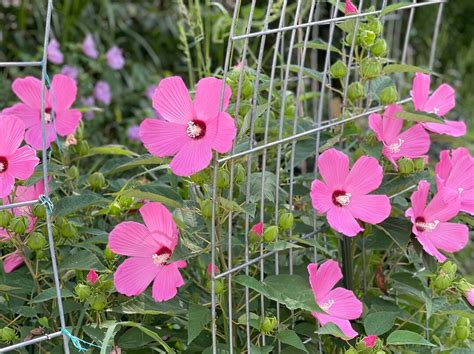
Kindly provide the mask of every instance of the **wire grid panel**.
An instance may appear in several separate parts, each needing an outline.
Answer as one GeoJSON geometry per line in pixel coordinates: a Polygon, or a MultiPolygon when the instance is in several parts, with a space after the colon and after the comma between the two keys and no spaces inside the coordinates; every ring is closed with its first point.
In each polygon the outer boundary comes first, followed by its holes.
{"type": "Polygon", "coordinates": [[[51,25],[51,19],[53,7],[53,0],[48,0],[47,4],[43,48],[43,56],[41,61],[25,62],[0,62],[0,67],[37,67],[41,69],[41,112],[42,134],[42,167],[44,186],[45,184],[44,193],[38,200],[34,200],[18,203],[14,203],[0,206],[0,210],[29,206],[39,203],[43,204],[46,209],[46,220],[50,254],[52,263],[54,280],[56,292],[56,298],[60,319],[61,330],[59,331],[42,336],[3,348],[0,348],[0,353],[5,353],[11,351],[58,337],[63,336],[64,353],[70,354],[68,343],[70,338],[62,332],[66,329],[64,311],[62,301],[61,290],[54,243],[51,218],[52,206],[49,197],[48,161],[48,151],[46,143],[45,98],[46,83],[48,79],[47,72],[47,49],[49,40],[51,25]]]}
{"type": "MultiPolygon", "coordinates": [[[[317,161],[321,148],[331,129],[342,129],[355,120],[364,120],[372,113],[381,111],[384,107],[367,105],[364,113],[350,115],[343,111],[347,98],[346,89],[336,98],[328,88],[332,83],[328,71],[334,60],[333,45],[342,42],[341,32],[336,25],[348,19],[355,19],[356,31],[359,22],[368,16],[378,15],[389,6],[398,2],[387,0],[359,0],[358,13],[344,16],[344,2],[337,0],[328,1],[310,0],[268,0],[264,15],[256,12],[257,0],[250,3],[237,0],[234,9],[224,68],[224,80],[235,64],[252,70],[254,76],[248,132],[250,142],[244,147],[235,145],[230,155],[221,157],[216,154],[214,159],[212,225],[212,272],[211,297],[213,354],[223,350],[230,353],[238,352],[234,346],[237,340],[244,344],[243,351],[251,354],[253,344],[264,345],[269,343],[265,335],[252,338],[250,319],[251,312],[264,316],[269,301],[262,296],[250,296],[249,287],[243,290],[244,298],[241,302],[242,289],[233,280],[240,273],[256,275],[261,281],[268,275],[284,273],[293,274],[303,256],[312,261],[318,261],[326,247],[326,236],[320,237],[321,221],[312,214],[312,230],[299,237],[314,240],[316,245],[311,252],[291,249],[265,250],[261,245],[258,252],[250,252],[250,231],[252,224],[260,221],[278,224],[280,210],[294,211],[298,209],[299,191],[294,190],[295,180],[309,185],[318,176],[317,161]],[[235,165],[237,158],[246,162],[245,201],[250,204],[254,193],[250,176],[255,166],[261,175],[261,187],[254,220],[245,214],[245,260],[237,262],[232,258],[236,224],[231,211],[228,218],[226,235],[220,235],[217,222],[219,193],[217,189],[218,169],[225,165],[230,169],[229,199],[233,200],[235,165]],[[226,310],[217,306],[216,281],[225,281],[228,293],[226,310]],[[290,98],[294,108],[291,134],[284,134],[285,112],[290,98]],[[234,326],[241,313],[234,313],[234,307],[238,301],[245,309],[245,334],[234,326]],[[213,270],[218,252],[225,255],[227,269],[218,274],[213,270]],[[221,316],[230,319],[223,338],[216,330],[221,316]],[[268,106],[262,108],[259,104],[259,85],[265,85],[264,94],[268,106]],[[310,148],[316,161],[310,162],[301,158],[302,150],[310,148]],[[267,184],[273,186],[273,200],[265,199],[267,184]],[[311,48],[309,42],[319,39],[326,47],[311,48]],[[271,106],[279,106],[278,114],[272,113],[271,106]],[[270,138],[270,130],[277,131],[276,137],[270,138]],[[270,215],[267,209],[275,209],[270,215]],[[309,94],[310,98],[302,98],[309,94]]],[[[388,57],[399,63],[407,63],[410,56],[410,41],[415,13],[425,7],[436,7],[437,15],[434,26],[428,68],[433,69],[438,34],[445,0],[413,1],[384,17],[384,37],[388,43],[388,57]]],[[[358,77],[354,61],[355,35],[350,45],[342,45],[343,59],[349,69],[343,87],[358,77]]],[[[238,116],[241,103],[245,70],[240,71],[234,114],[238,116]]],[[[315,352],[323,352],[318,336],[308,336],[303,343],[313,342],[315,352]]],[[[277,304],[272,304],[279,323],[283,308],[277,304]]],[[[400,88],[406,87],[403,75],[394,78],[400,88]]],[[[413,186],[389,197],[394,197],[412,190],[413,186]]],[[[365,247],[362,243],[362,260],[365,269],[365,247]]],[[[398,103],[402,104],[411,100],[403,96],[398,103]]],[[[277,352],[281,352],[281,343],[278,344],[277,352]]],[[[364,290],[367,281],[364,274],[364,290]]]]}

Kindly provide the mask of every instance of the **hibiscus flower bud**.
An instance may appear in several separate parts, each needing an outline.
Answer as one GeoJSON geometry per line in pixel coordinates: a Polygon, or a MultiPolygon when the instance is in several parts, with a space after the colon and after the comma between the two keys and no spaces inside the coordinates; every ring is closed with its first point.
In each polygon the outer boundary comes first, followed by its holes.
{"type": "Polygon", "coordinates": [[[217,187],[220,189],[225,189],[229,187],[230,180],[230,176],[228,171],[224,169],[219,169],[217,179],[217,187]]]}
{"type": "Polygon", "coordinates": [[[74,290],[75,293],[80,300],[85,300],[89,298],[91,294],[91,289],[89,285],[85,284],[77,284],[74,290]]]}
{"type": "Polygon", "coordinates": [[[425,158],[421,157],[413,160],[414,166],[416,172],[420,172],[424,171],[425,167],[425,158]]]}
{"type": "Polygon", "coordinates": [[[109,214],[115,216],[120,216],[122,213],[122,208],[119,202],[117,201],[113,201],[108,207],[109,214]]]}
{"type": "Polygon", "coordinates": [[[103,294],[99,293],[92,296],[89,301],[91,308],[96,311],[103,311],[107,306],[107,297],[103,294]]]}
{"type": "Polygon", "coordinates": [[[32,209],[33,216],[34,216],[37,218],[42,220],[45,219],[46,215],[46,210],[44,206],[40,204],[35,204],[32,209]]]}
{"type": "Polygon", "coordinates": [[[276,238],[279,232],[279,230],[278,226],[274,225],[267,228],[266,228],[263,234],[263,240],[268,243],[269,243],[273,242],[276,238]]]}
{"type": "Polygon", "coordinates": [[[246,172],[244,167],[240,164],[235,164],[234,169],[234,180],[235,184],[239,185],[244,182],[246,172]]]}
{"type": "Polygon", "coordinates": [[[456,277],[457,267],[457,265],[449,260],[442,265],[440,270],[444,271],[447,275],[453,279],[456,277]]]}
{"type": "Polygon", "coordinates": [[[61,234],[64,238],[69,239],[73,237],[77,234],[77,227],[73,224],[68,222],[61,227],[61,234]]]}
{"type": "Polygon", "coordinates": [[[293,214],[291,213],[285,212],[280,215],[279,222],[279,227],[283,230],[288,230],[293,228],[294,220],[293,214]]]}
{"type": "Polygon", "coordinates": [[[2,342],[9,343],[13,342],[18,339],[18,337],[15,330],[9,327],[5,327],[0,329],[0,339],[2,342]]]}
{"type": "MultiPolygon", "coordinates": [[[[220,294],[223,292],[224,288],[224,284],[222,280],[220,279],[219,279],[215,281],[215,294],[220,294]]],[[[212,284],[211,280],[208,280],[206,283],[206,288],[210,293],[212,290],[212,284]]]]}
{"type": "Polygon", "coordinates": [[[358,352],[357,350],[353,348],[350,348],[348,349],[343,353],[348,354],[357,354],[358,352]]]}
{"type": "Polygon", "coordinates": [[[13,216],[12,215],[10,211],[6,210],[2,210],[1,212],[0,210],[0,227],[5,229],[6,228],[8,227],[13,216]]]}
{"type": "Polygon", "coordinates": [[[380,38],[376,40],[370,49],[371,54],[375,57],[382,57],[386,55],[387,51],[387,45],[386,41],[382,38],[380,38]]]}
{"type": "Polygon", "coordinates": [[[24,234],[27,229],[28,225],[28,218],[24,216],[20,216],[22,217],[18,217],[12,218],[9,224],[10,229],[12,229],[16,234],[20,235],[24,234]]]}
{"type": "Polygon", "coordinates": [[[98,275],[96,271],[92,269],[90,269],[86,277],[86,280],[91,284],[96,284],[98,280],[98,275]]]}
{"type": "Polygon", "coordinates": [[[44,249],[47,245],[47,241],[44,235],[40,232],[32,232],[29,236],[27,243],[27,245],[30,249],[34,251],[38,251],[44,249]]]}
{"type": "Polygon", "coordinates": [[[394,85],[393,85],[386,87],[380,91],[380,95],[379,96],[381,104],[385,105],[389,105],[394,103],[398,101],[399,97],[398,91],[394,85]]]}
{"type": "Polygon", "coordinates": [[[443,272],[442,271],[442,275],[440,271],[440,273],[435,279],[433,284],[435,289],[442,291],[447,289],[451,286],[452,280],[448,275],[443,272]]]}
{"type": "Polygon", "coordinates": [[[264,316],[261,323],[260,329],[262,333],[266,334],[270,334],[274,332],[278,326],[278,321],[276,317],[272,316],[273,317],[264,316]]]}
{"type": "Polygon", "coordinates": [[[205,199],[207,200],[200,201],[201,212],[203,216],[207,218],[211,218],[212,216],[212,201],[209,199],[205,199]]]}
{"type": "Polygon", "coordinates": [[[79,171],[77,167],[78,166],[73,165],[68,168],[66,174],[67,172],[68,177],[72,179],[73,180],[77,180],[75,179],[79,178],[79,171]]]}
{"type": "Polygon", "coordinates": [[[103,253],[104,257],[107,261],[111,261],[115,259],[116,255],[111,251],[108,245],[107,245],[103,253]]]}
{"type": "Polygon", "coordinates": [[[356,345],[357,349],[361,350],[370,349],[374,348],[377,344],[378,340],[378,337],[375,335],[370,335],[362,338],[362,340],[356,345]]]}
{"type": "Polygon", "coordinates": [[[373,58],[366,58],[362,60],[360,68],[360,74],[362,78],[367,79],[373,79],[377,77],[381,74],[382,69],[382,65],[381,64],[377,59],[373,58]]]}
{"type": "Polygon", "coordinates": [[[360,45],[360,38],[357,34],[355,35],[354,32],[351,32],[347,34],[345,38],[345,44],[349,46],[352,46],[353,38],[354,40],[354,34],[355,36],[355,42],[354,44],[355,46],[360,45]]]}
{"type": "Polygon", "coordinates": [[[347,67],[345,63],[340,60],[337,61],[337,62],[333,64],[330,68],[330,73],[331,77],[338,79],[343,78],[347,75],[347,67]]]}
{"type": "Polygon", "coordinates": [[[359,82],[353,82],[348,86],[348,90],[347,94],[349,99],[354,102],[364,97],[365,95],[365,90],[363,85],[359,82]]]}
{"type": "Polygon", "coordinates": [[[88,142],[85,140],[81,140],[75,145],[77,154],[80,156],[84,156],[88,154],[90,150],[90,148],[88,142]]]}
{"type": "Polygon", "coordinates": [[[381,22],[378,18],[374,17],[369,17],[367,22],[364,27],[367,30],[373,31],[376,36],[377,36],[382,33],[383,29],[383,26],[381,22]]]}
{"type": "Polygon", "coordinates": [[[96,172],[89,176],[88,181],[93,190],[97,190],[102,189],[105,185],[106,182],[105,179],[104,175],[100,172],[96,172]]]}
{"type": "Polygon", "coordinates": [[[367,30],[362,30],[359,34],[360,41],[362,45],[364,48],[368,48],[372,46],[373,45],[375,41],[376,35],[373,31],[367,30]]]}
{"type": "Polygon", "coordinates": [[[470,322],[468,318],[464,317],[460,317],[457,321],[454,329],[456,338],[461,341],[463,341],[470,337],[470,322]]]}
{"type": "Polygon", "coordinates": [[[412,160],[408,158],[402,158],[397,161],[397,163],[400,174],[404,175],[408,175],[414,172],[414,164],[412,160]]]}

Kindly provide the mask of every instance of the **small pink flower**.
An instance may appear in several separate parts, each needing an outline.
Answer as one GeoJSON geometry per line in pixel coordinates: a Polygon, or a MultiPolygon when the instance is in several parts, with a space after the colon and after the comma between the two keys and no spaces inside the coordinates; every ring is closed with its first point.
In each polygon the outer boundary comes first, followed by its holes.
{"type": "Polygon", "coordinates": [[[61,70],[61,74],[65,75],[69,77],[75,81],[77,81],[79,75],[79,71],[78,67],[68,65],[64,65],[61,70]]]}
{"type": "MultiPolygon", "coordinates": [[[[153,106],[164,120],[154,119],[145,119],[142,123],[140,129],[140,137],[148,151],[154,155],[161,157],[174,156],[169,166],[174,174],[181,176],[190,176],[208,167],[212,158],[212,150],[222,153],[230,151],[236,132],[235,122],[228,113],[219,110],[222,85],[222,80],[209,77],[200,80],[197,85],[195,98],[193,102],[182,79],[176,76],[161,80],[153,98],[153,106]]],[[[222,110],[227,110],[232,90],[226,84],[222,110]]]]}
{"type": "Polygon", "coordinates": [[[127,137],[132,141],[140,141],[140,128],[139,126],[134,124],[127,129],[127,137]]]}
{"type": "MultiPolygon", "coordinates": [[[[51,90],[45,90],[45,97],[46,143],[47,148],[56,138],[55,130],[59,136],[64,137],[75,132],[80,122],[82,116],[80,110],[70,109],[76,98],[77,88],[75,81],[64,75],[58,74],[53,77],[51,90]],[[54,114],[55,124],[52,124],[52,120],[53,108],[54,114]]],[[[15,115],[22,119],[27,130],[25,136],[25,141],[38,151],[42,148],[41,100],[41,81],[33,77],[29,76],[28,77],[16,79],[12,85],[12,90],[22,102],[4,110],[3,113],[15,115]]]]}
{"type": "Polygon", "coordinates": [[[91,269],[88,273],[86,277],[86,279],[89,283],[93,284],[97,284],[96,283],[98,279],[98,275],[95,270],[91,269]]]}
{"type": "Polygon", "coordinates": [[[468,213],[474,216],[474,159],[470,154],[468,149],[464,148],[459,148],[452,151],[451,156],[448,150],[441,151],[440,156],[440,162],[436,164],[435,168],[437,189],[440,190],[447,188],[458,192],[461,205],[460,210],[468,213]]]}
{"type": "Polygon", "coordinates": [[[158,85],[154,84],[152,84],[148,86],[146,90],[146,97],[150,99],[151,100],[153,99],[153,95],[154,95],[156,88],[157,90],[158,85]]]}
{"type": "Polygon", "coordinates": [[[355,320],[361,316],[363,308],[362,303],[357,299],[352,291],[340,287],[334,288],[337,282],[341,280],[343,276],[340,268],[337,262],[333,260],[328,260],[319,266],[315,263],[309,264],[307,268],[309,275],[309,281],[314,294],[315,301],[320,308],[324,311],[324,313],[316,312],[311,313],[320,323],[323,326],[328,323],[333,323],[342,331],[345,336],[351,339],[359,334],[351,327],[350,320],[355,320]]]}
{"type": "Polygon", "coordinates": [[[74,134],[71,134],[67,136],[65,144],[66,146],[77,145],[77,140],[74,134]]]}
{"type": "Polygon", "coordinates": [[[391,209],[390,201],[386,195],[367,195],[379,187],[383,177],[382,168],[374,157],[363,156],[357,160],[349,172],[349,159],[347,155],[334,149],[330,149],[321,154],[317,162],[324,183],[318,180],[313,181],[311,189],[311,196],[313,207],[320,213],[326,213],[327,219],[330,226],[337,231],[347,236],[352,237],[364,230],[356,219],[371,224],[379,224],[389,216],[391,209]]]}
{"type": "Polygon", "coordinates": [[[378,338],[376,335],[370,335],[363,338],[362,339],[366,348],[372,348],[376,345],[378,338]]]}
{"type": "Polygon", "coordinates": [[[122,352],[121,348],[119,346],[115,346],[111,349],[113,350],[109,353],[112,354],[121,354],[122,352]]]}
{"type": "Polygon", "coordinates": [[[141,207],[139,211],[146,225],[131,221],[119,223],[109,234],[109,246],[112,252],[129,257],[117,269],[114,276],[114,281],[117,291],[128,296],[135,296],[143,293],[154,279],[152,291],[153,298],[159,302],[168,300],[176,296],[178,288],[184,285],[184,281],[178,269],[186,267],[186,260],[170,261],[173,252],[178,242],[178,230],[170,212],[160,203],[151,202],[141,207]]]}
{"type": "Polygon", "coordinates": [[[110,68],[115,69],[113,70],[118,70],[122,69],[125,63],[125,60],[122,53],[122,50],[116,46],[114,46],[108,50],[106,54],[107,62],[110,68]]]}
{"type": "Polygon", "coordinates": [[[345,5],[344,11],[345,15],[356,14],[358,13],[357,7],[350,1],[352,0],[346,0],[345,5]]]}
{"type": "Polygon", "coordinates": [[[92,108],[94,106],[95,102],[93,95],[88,97],[81,97],[81,104],[90,109],[91,110],[86,111],[84,115],[84,118],[87,120],[92,120],[94,117],[94,111],[89,108],[92,108]]]}
{"type": "Polygon", "coordinates": [[[35,168],[39,162],[34,149],[27,145],[20,147],[25,134],[25,124],[18,118],[11,115],[0,115],[0,123],[3,133],[2,139],[0,139],[0,198],[6,197],[12,192],[15,183],[15,179],[26,180],[33,174],[35,168]]]}
{"type": "Polygon", "coordinates": [[[405,216],[410,217],[413,224],[412,231],[426,252],[436,258],[441,263],[447,259],[439,250],[451,253],[459,251],[465,247],[468,241],[469,235],[469,231],[466,225],[457,223],[447,222],[458,214],[460,207],[460,203],[456,192],[448,189],[438,192],[426,206],[430,185],[427,181],[420,181],[418,188],[411,196],[412,207],[407,210],[405,216]]]}
{"type": "Polygon", "coordinates": [[[62,64],[64,60],[64,56],[60,49],[60,45],[58,41],[56,39],[52,39],[49,43],[47,49],[47,56],[49,61],[55,64],[62,64]]]}
{"type": "MultiPolygon", "coordinates": [[[[444,116],[455,107],[455,91],[449,84],[442,84],[429,97],[430,85],[430,75],[420,73],[416,73],[413,82],[412,89],[410,93],[412,98],[415,109],[423,112],[432,113],[440,117],[444,116]]],[[[433,123],[429,122],[425,123],[420,123],[429,131],[439,134],[444,134],[456,137],[462,136],[466,134],[466,126],[464,122],[460,121],[453,121],[445,120],[444,123],[433,123]]]]}
{"type": "Polygon", "coordinates": [[[98,56],[98,52],[96,49],[94,40],[91,34],[87,34],[83,42],[82,47],[83,53],[87,56],[95,60],[98,56]]]}
{"type": "MultiPolygon", "coordinates": [[[[207,267],[207,272],[210,277],[212,273],[212,265],[210,262],[207,267]]],[[[214,265],[214,274],[218,274],[219,273],[219,269],[218,269],[217,265],[214,265]]]]}
{"type": "Polygon", "coordinates": [[[110,105],[112,98],[112,94],[110,86],[106,81],[98,81],[95,86],[94,89],[94,97],[99,101],[105,105],[110,105]]]}
{"type": "Polygon", "coordinates": [[[260,236],[263,234],[264,226],[263,222],[258,222],[260,223],[255,224],[251,229],[252,232],[257,235],[260,236]]]}
{"type": "Polygon", "coordinates": [[[8,254],[3,261],[3,266],[5,274],[6,273],[11,273],[22,265],[24,264],[24,260],[22,256],[21,256],[18,251],[8,254]]]}
{"type": "Polygon", "coordinates": [[[399,169],[395,161],[403,157],[412,159],[422,157],[428,152],[430,145],[430,140],[429,135],[421,125],[417,124],[402,132],[403,123],[402,119],[396,118],[396,114],[403,111],[402,107],[398,105],[389,105],[386,109],[383,115],[373,113],[369,117],[369,125],[376,135],[377,139],[383,143],[383,154],[393,165],[395,169],[399,169]]]}
{"type": "Polygon", "coordinates": [[[467,300],[471,306],[474,306],[474,288],[471,288],[465,292],[465,296],[467,300]]]}

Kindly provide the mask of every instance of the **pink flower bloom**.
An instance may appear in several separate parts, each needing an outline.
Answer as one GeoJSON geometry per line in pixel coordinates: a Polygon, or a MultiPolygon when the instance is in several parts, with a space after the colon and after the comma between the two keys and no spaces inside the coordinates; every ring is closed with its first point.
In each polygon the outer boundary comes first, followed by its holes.
{"type": "Polygon", "coordinates": [[[47,49],[47,56],[49,61],[55,64],[62,64],[64,60],[64,58],[63,54],[60,49],[60,45],[58,41],[56,39],[52,39],[49,43],[47,49]]]}
{"type": "Polygon", "coordinates": [[[115,346],[111,349],[113,350],[109,353],[112,354],[122,354],[122,351],[120,347],[119,346],[115,346]]]}
{"type": "MultiPolygon", "coordinates": [[[[228,113],[219,110],[222,85],[222,80],[209,77],[200,80],[197,85],[195,98],[193,103],[184,83],[180,77],[172,77],[161,80],[153,98],[153,106],[164,120],[154,119],[145,119],[142,123],[140,129],[140,138],[150,153],[159,157],[174,156],[170,164],[173,173],[180,176],[189,176],[208,167],[212,158],[212,149],[222,154],[230,151],[236,132],[235,122],[228,113]]],[[[232,90],[226,84],[222,110],[227,110],[232,90]]]]}
{"type": "MultiPolygon", "coordinates": [[[[80,122],[82,116],[80,110],[70,109],[76,98],[77,88],[76,83],[70,78],[62,74],[58,74],[53,77],[51,90],[45,90],[45,100],[46,140],[46,148],[56,139],[55,129],[57,134],[63,137],[75,132],[80,122]],[[52,116],[54,108],[54,114],[55,124],[52,124],[52,116]]],[[[22,119],[27,130],[25,136],[25,141],[38,151],[42,148],[41,100],[41,81],[33,77],[20,78],[15,80],[12,85],[12,90],[22,102],[4,110],[3,113],[15,115],[22,119]]]]}
{"type": "Polygon", "coordinates": [[[459,193],[460,203],[461,203],[460,210],[468,213],[474,216],[474,159],[470,154],[468,149],[464,148],[459,148],[452,151],[452,157],[450,157],[450,153],[447,149],[440,152],[440,162],[436,164],[435,168],[437,189],[440,191],[445,188],[451,189],[459,193]]]}
{"type": "Polygon", "coordinates": [[[146,225],[131,221],[118,224],[111,232],[109,236],[109,246],[112,252],[129,257],[117,269],[114,276],[114,281],[117,291],[128,296],[141,295],[154,279],[152,291],[153,298],[157,301],[166,301],[176,296],[178,288],[184,285],[184,281],[178,269],[186,267],[186,260],[170,261],[173,252],[178,242],[178,230],[170,212],[160,203],[151,202],[141,207],[139,211],[146,225]]]}
{"type": "Polygon", "coordinates": [[[0,123],[3,133],[2,139],[0,139],[0,198],[6,197],[12,192],[15,183],[15,179],[26,180],[33,174],[35,168],[39,162],[34,149],[27,145],[20,147],[24,137],[25,131],[25,127],[22,121],[17,117],[9,115],[0,116],[0,123]]]}
{"type": "Polygon", "coordinates": [[[91,34],[87,34],[83,42],[82,47],[83,53],[87,56],[95,60],[98,56],[98,52],[96,49],[94,40],[91,34]]]}
{"type": "Polygon", "coordinates": [[[471,288],[465,292],[465,296],[467,300],[471,306],[474,306],[474,288],[471,288]]]}
{"type": "Polygon", "coordinates": [[[98,81],[95,86],[94,89],[94,97],[99,101],[105,105],[110,105],[112,98],[112,94],[110,86],[106,81],[98,81]]]}
{"type": "Polygon", "coordinates": [[[3,261],[3,266],[5,274],[6,273],[10,273],[12,272],[21,266],[24,262],[24,260],[22,256],[17,251],[7,255],[3,261]]]}
{"type": "Polygon", "coordinates": [[[97,284],[96,283],[98,279],[98,275],[95,270],[91,269],[88,273],[86,277],[86,279],[89,283],[93,284],[97,284]]]}
{"type": "MultiPolygon", "coordinates": [[[[210,277],[212,273],[212,265],[210,262],[207,267],[207,272],[210,277]]],[[[214,265],[214,274],[218,274],[219,273],[219,269],[218,269],[217,265],[214,265]]]]}
{"type": "Polygon", "coordinates": [[[458,214],[460,206],[459,200],[457,197],[457,192],[447,189],[439,192],[434,196],[427,206],[426,205],[430,187],[429,183],[425,181],[420,181],[418,188],[411,196],[412,207],[407,210],[405,216],[410,217],[413,224],[412,231],[415,235],[425,251],[436,258],[439,262],[443,262],[447,259],[439,250],[451,253],[456,252],[464,248],[468,241],[468,227],[462,224],[447,222],[458,214]]]}
{"type": "Polygon", "coordinates": [[[382,168],[374,157],[363,156],[357,160],[349,172],[349,159],[347,155],[334,149],[330,149],[321,154],[317,162],[320,173],[325,183],[318,180],[312,182],[311,195],[313,207],[320,213],[327,213],[327,219],[330,226],[337,231],[347,236],[352,237],[364,230],[355,219],[371,224],[378,224],[389,216],[391,207],[388,197],[384,195],[367,195],[379,187],[383,179],[382,168]]]}
{"type": "Polygon", "coordinates": [[[122,50],[116,46],[114,46],[107,51],[106,56],[109,67],[115,70],[119,70],[122,69],[125,63],[125,60],[122,53],[122,50]]]}
{"type": "Polygon", "coordinates": [[[263,234],[264,226],[263,222],[260,222],[254,225],[253,226],[251,230],[253,233],[259,236],[261,236],[263,234]]]}
{"type": "Polygon", "coordinates": [[[156,88],[157,90],[158,85],[152,84],[148,86],[146,90],[146,97],[147,97],[151,100],[153,99],[153,95],[154,95],[156,88]]]}
{"type": "Polygon", "coordinates": [[[79,71],[78,67],[68,65],[64,65],[61,70],[61,74],[65,75],[76,81],[79,75],[79,71]]]}
{"type": "Polygon", "coordinates": [[[375,132],[377,139],[383,143],[383,154],[393,165],[397,170],[398,168],[396,161],[403,157],[414,159],[422,156],[428,152],[430,145],[430,139],[428,134],[421,125],[417,124],[402,132],[403,123],[402,119],[396,118],[396,114],[403,111],[402,107],[398,105],[389,105],[382,116],[374,113],[369,116],[369,127],[375,132]]]}
{"type": "Polygon", "coordinates": [[[314,294],[315,301],[320,308],[324,311],[324,313],[312,312],[312,314],[320,323],[323,326],[328,323],[333,323],[342,331],[345,336],[351,339],[359,335],[352,327],[349,320],[357,319],[361,316],[363,308],[362,303],[357,299],[352,291],[340,287],[334,288],[337,282],[341,280],[343,276],[340,268],[337,262],[333,260],[328,260],[319,266],[315,263],[309,264],[307,268],[309,275],[309,281],[314,294]]]}
{"type": "MultiPolygon", "coordinates": [[[[455,91],[449,84],[442,84],[429,97],[430,83],[430,75],[420,73],[416,73],[413,81],[413,85],[410,93],[412,98],[415,109],[419,111],[436,114],[437,116],[442,117],[455,107],[455,91]]],[[[456,137],[465,135],[466,131],[466,126],[464,122],[460,121],[453,121],[445,120],[444,123],[421,123],[426,129],[438,134],[444,134],[456,137]]]]}
{"type": "MultiPolygon", "coordinates": [[[[85,106],[86,108],[90,108],[94,106],[95,102],[93,95],[88,97],[81,97],[81,104],[85,106]]],[[[94,112],[93,110],[89,110],[84,113],[84,118],[87,120],[92,120],[94,117],[94,112]]]]}
{"type": "Polygon", "coordinates": [[[366,348],[372,348],[376,345],[378,338],[376,335],[370,335],[363,338],[362,339],[366,348]]]}
{"type": "Polygon", "coordinates": [[[352,0],[346,0],[345,5],[345,9],[344,11],[345,15],[356,14],[358,13],[357,7],[350,1],[352,0]]]}
{"type": "Polygon", "coordinates": [[[140,141],[140,127],[137,125],[131,125],[127,130],[127,137],[132,141],[140,141]]]}

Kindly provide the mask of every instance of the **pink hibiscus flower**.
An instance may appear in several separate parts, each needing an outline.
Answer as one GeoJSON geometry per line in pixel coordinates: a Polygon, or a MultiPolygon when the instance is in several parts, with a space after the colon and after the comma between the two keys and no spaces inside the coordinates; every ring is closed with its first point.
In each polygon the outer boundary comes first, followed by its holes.
{"type": "MultiPolygon", "coordinates": [[[[47,148],[56,139],[55,128],[58,135],[64,137],[75,132],[80,122],[81,116],[81,111],[74,109],[70,109],[76,98],[77,90],[76,83],[66,75],[58,74],[53,77],[52,84],[52,90],[46,90],[45,95],[45,119],[47,123],[46,128],[46,142],[47,148]],[[52,124],[53,103],[54,105],[54,112],[55,124],[52,124]]],[[[4,114],[12,114],[22,119],[27,130],[25,136],[26,142],[34,148],[38,150],[42,148],[41,104],[41,81],[33,77],[29,76],[28,77],[16,79],[12,85],[12,90],[22,102],[4,110],[4,114]]]]}
{"type": "Polygon", "coordinates": [[[377,343],[378,337],[375,335],[370,335],[363,338],[362,339],[363,344],[364,342],[365,348],[371,348],[375,347],[376,343],[377,343]]]}
{"type": "Polygon", "coordinates": [[[325,313],[315,312],[311,313],[320,323],[323,326],[328,323],[333,323],[342,331],[345,336],[351,339],[359,335],[351,326],[350,321],[358,318],[362,315],[363,307],[361,301],[357,299],[352,291],[340,287],[334,288],[337,282],[341,280],[343,276],[340,268],[337,262],[333,260],[328,260],[319,266],[315,263],[309,264],[307,268],[309,275],[310,284],[314,294],[315,301],[325,313]]]}
{"type": "Polygon", "coordinates": [[[178,288],[185,284],[178,268],[183,268],[187,266],[185,260],[170,261],[172,254],[178,242],[178,230],[170,212],[161,204],[161,203],[151,202],[141,207],[139,211],[146,225],[131,221],[121,223],[112,230],[109,236],[109,247],[115,253],[129,257],[117,269],[114,276],[114,281],[117,291],[128,296],[141,295],[154,279],[152,291],[153,298],[157,301],[167,301],[175,296],[178,288]]]}
{"type": "Polygon", "coordinates": [[[403,125],[403,120],[396,118],[396,114],[403,111],[402,107],[398,105],[389,105],[383,115],[373,113],[369,117],[369,125],[376,135],[377,139],[382,142],[384,146],[382,153],[393,165],[395,169],[398,169],[396,161],[402,157],[411,158],[411,159],[421,157],[428,152],[430,145],[430,140],[429,135],[421,125],[417,124],[409,128],[403,132],[401,132],[403,125]]]}
{"type": "MultiPolygon", "coordinates": [[[[412,98],[415,109],[423,112],[432,113],[440,117],[444,116],[455,107],[455,91],[449,84],[442,84],[429,97],[430,85],[430,75],[420,73],[416,73],[413,82],[412,89],[410,93],[412,98]]],[[[448,135],[456,137],[465,135],[466,131],[466,126],[464,122],[460,121],[453,121],[445,120],[444,123],[433,123],[429,122],[425,123],[421,123],[426,129],[435,133],[448,135]]]]}
{"type": "Polygon", "coordinates": [[[264,228],[264,226],[263,222],[260,222],[256,224],[250,229],[252,230],[250,231],[259,236],[262,236],[264,228]]]}
{"type": "Polygon", "coordinates": [[[465,292],[466,301],[467,300],[471,306],[474,306],[474,288],[472,288],[468,290],[465,292]]]}
{"type": "Polygon", "coordinates": [[[18,251],[15,251],[6,256],[4,260],[3,259],[3,264],[4,272],[7,273],[11,273],[22,265],[24,264],[24,260],[22,256],[20,255],[18,251]]]}
{"type": "Polygon", "coordinates": [[[460,207],[460,203],[456,192],[448,189],[438,192],[426,206],[430,185],[427,181],[420,181],[418,188],[411,196],[412,207],[407,210],[405,216],[410,217],[413,224],[412,231],[426,252],[436,258],[439,262],[443,262],[447,259],[440,251],[440,250],[450,253],[456,252],[464,248],[468,241],[469,235],[468,227],[462,224],[447,222],[458,214],[460,207]]]}
{"type": "Polygon", "coordinates": [[[320,213],[326,213],[329,225],[337,231],[347,236],[352,237],[364,230],[355,219],[371,224],[376,224],[381,222],[389,216],[391,207],[388,197],[384,195],[367,195],[379,187],[383,179],[382,168],[374,157],[363,156],[357,160],[349,172],[349,159],[347,155],[334,149],[330,149],[321,154],[317,162],[320,173],[325,183],[318,180],[312,181],[311,196],[313,207],[320,213]]]}
{"type": "Polygon", "coordinates": [[[357,7],[350,1],[352,0],[346,0],[345,5],[344,11],[345,15],[356,14],[358,13],[357,7]]]}
{"type": "Polygon", "coordinates": [[[93,284],[97,284],[96,283],[98,279],[98,275],[96,271],[92,269],[90,269],[86,277],[86,279],[89,283],[93,284]]]}
{"type": "MultiPolygon", "coordinates": [[[[183,81],[180,77],[172,77],[161,80],[153,96],[153,106],[163,119],[145,119],[140,126],[140,137],[148,151],[154,155],[161,157],[174,156],[169,166],[174,174],[181,176],[189,176],[208,167],[212,158],[212,148],[220,153],[227,153],[232,147],[232,143],[236,133],[235,123],[228,113],[219,111],[220,100],[222,85],[222,80],[209,77],[200,80],[197,85],[195,98],[193,102],[183,81]]],[[[231,88],[226,84],[223,105],[223,110],[227,109],[231,94],[231,88]]]]}
{"type": "Polygon", "coordinates": [[[436,182],[438,190],[446,188],[454,190],[459,193],[460,201],[460,210],[468,213],[474,216],[474,159],[470,154],[468,149],[464,148],[459,148],[452,151],[452,157],[450,157],[450,153],[447,149],[440,152],[440,162],[437,163],[435,167],[436,177],[436,182]]]}
{"type": "Polygon", "coordinates": [[[4,115],[0,117],[0,124],[4,133],[3,137],[0,140],[0,198],[8,196],[12,191],[15,183],[15,179],[26,180],[33,174],[35,168],[38,164],[39,160],[34,149],[27,145],[20,147],[25,134],[25,127],[22,121],[17,117],[9,115],[4,115]]]}

